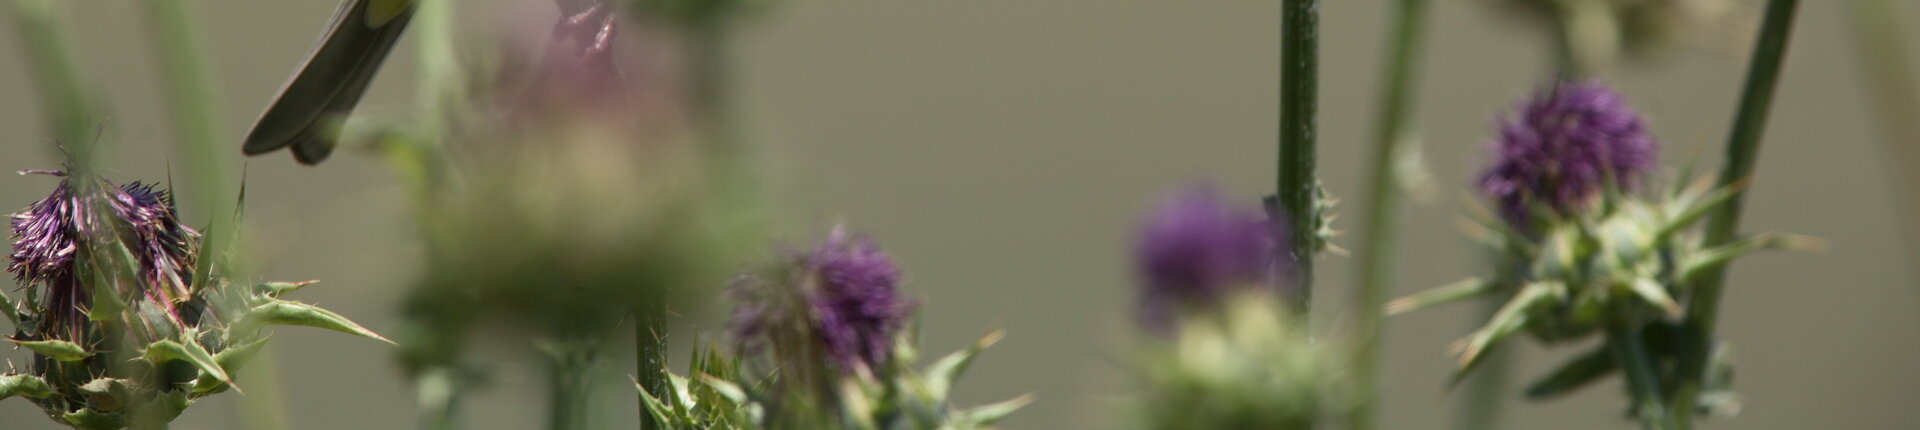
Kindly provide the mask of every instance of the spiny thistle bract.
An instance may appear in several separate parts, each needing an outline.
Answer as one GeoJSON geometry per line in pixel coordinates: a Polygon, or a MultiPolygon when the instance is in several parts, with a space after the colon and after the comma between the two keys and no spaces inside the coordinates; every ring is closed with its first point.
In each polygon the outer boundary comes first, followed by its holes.
{"type": "MultiPolygon", "coordinates": [[[[1556,343],[1585,339],[1599,332],[1608,334],[1602,348],[1566,365],[1530,388],[1529,397],[1548,398],[1564,394],[1614,372],[1620,367],[1608,348],[1638,337],[1658,369],[1675,359],[1672,340],[1698,278],[1734,258],[1761,249],[1818,247],[1816,239],[1775,233],[1754,234],[1720,246],[1704,245],[1694,227],[1709,211],[1731,200],[1740,185],[1714,187],[1705,180],[1664,192],[1631,192],[1618,186],[1624,180],[1638,181],[1651,164],[1651,147],[1644,164],[1636,157],[1615,164],[1618,157],[1595,156],[1640,150],[1648,140],[1638,133],[1582,133],[1558,141],[1579,143],[1602,151],[1553,151],[1511,150],[1505,147],[1536,145],[1541,139],[1503,139],[1500,158],[1481,180],[1486,197],[1504,209],[1500,215],[1482,212],[1478,221],[1467,224],[1469,234],[1492,250],[1496,260],[1491,278],[1473,278],[1393,301],[1386,311],[1393,313],[1474,297],[1503,297],[1507,300],[1486,325],[1454,345],[1460,361],[1454,382],[1472,371],[1486,352],[1512,336],[1526,331],[1542,342],[1556,343]],[[1534,173],[1599,168],[1584,178],[1614,178],[1569,189],[1564,173],[1557,184],[1534,173]],[[1533,170],[1509,169],[1518,164],[1533,170]]],[[[1714,399],[1726,399],[1727,378],[1717,378],[1714,399]]],[[[1627,124],[1625,116],[1584,113],[1613,118],[1611,124],[1627,124]]],[[[1709,407],[1732,406],[1716,402],[1709,407]]]]}
{"type": "Polygon", "coordinates": [[[1168,341],[1148,349],[1145,362],[1146,390],[1145,419],[1149,430],[1195,429],[1257,429],[1308,430],[1319,416],[1336,416],[1351,403],[1344,358],[1331,344],[1309,340],[1304,320],[1292,314],[1270,292],[1251,290],[1231,294],[1209,313],[1186,316],[1168,341]]]}
{"type": "Polygon", "coordinates": [[[268,339],[261,329],[273,325],[305,325],[387,340],[341,316],[309,304],[279,298],[308,283],[266,283],[249,288],[236,286],[215,272],[221,269],[213,256],[203,255],[202,235],[178,222],[169,192],[136,182],[119,187],[102,178],[69,176],[61,172],[37,172],[63,177],[50,195],[11,217],[12,255],[7,269],[27,292],[23,303],[0,294],[0,305],[17,331],[9,340],[33,353],[30,369],[23,373],[11,368],[0,380],[0,397],[28,397],[57,422],[84,429],[161,428],[196,400],[234,387],[232,376],[268,339]]]}
{"type": "Polygon", "coordinates": [[[658,393],[639,386],[651,415],[675,429],[710,429],[844,428],[849,429],[984,429],[1031,401],[1028,396],[965,410],[950,404],[950,388],[977,354],[1003,337],[997,330],[965,350],[951,354],[918,371],[910,367],[917,359],[914,337],[904,332],[913,308],[898,292],[899,268],[869,240],[837,227],[822,244],[807,252],[788,255],[781,264],[737,284],[732,295],[738,302],[733,330],[733,356],[710,344],[693,356],[691,377],[670,375],[672,392],[658,393]]]}

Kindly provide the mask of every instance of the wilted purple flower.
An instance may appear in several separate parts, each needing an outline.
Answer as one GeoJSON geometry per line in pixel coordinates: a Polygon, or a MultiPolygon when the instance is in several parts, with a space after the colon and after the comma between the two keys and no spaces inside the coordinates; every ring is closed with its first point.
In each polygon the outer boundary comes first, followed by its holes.
{"type": "Polygon", "coordinates": [[[1536,208],[1546,208],[1559,215],[1585,208],[1611,183],[1624,189],[1634,189],[1655,165],[1657,146],[1638,115],[1619,94],[1597,82],[1562,82],[1518,105],[1513,116],[1502,119],[1500,137],[1489,145],[1497,158],[1479,179],[1480,190],[1495,203],[1509,222],[1524,226],[1529,222],[1536,208]]]}
{"type": "Polygon", "coordinates": [[[1194,186],[1166,199],[1144,224],[1137,246],[1138,267],[1143,281],[1142,320],[1150,329],[1165,329],[1180,308],[1212,304],[1239,288],[1271,288],[1280,262],[1277,246],[1282,227],[1260,211],[1237,208],[1210,186],[1194,186]]]}
{"type": "Polygon", "coordinates": [[[788,256],[785,283],[771,283],[749,277],[736,287],[735,298],[742,301],[735,311],[734,328],[736,337],[748,344],[781,342],[762,338],[780,333],[805,333],[842,371],[882,365],[891,358],[896,334],[910,319],[913,303],[898,292],[901,274],[894,262],[867,238],[836,227],[826,240],[807,252],[788,256]]]}
{"type": "MultiPolygon", "coordinates": [[[[78,273],[79,258],[89,258],[98,270],[112,270],[121,254],[110,248],[88,248],[94,244],[118,243],[124,245],[138,267],[139,281],[121,285],[137,285],[140,291],[121,293],[139,295],[172,313],[175,305],[191,296],[190,276],[196,260],[194,239],[198,234],[175,219],[172,201],[166,192],[137,182],[117,187],[107,181],[65,177],[47,197],[12,215],[10,226],[13,249],[7,269],[22,286],[39,286],[43,292],[44,333],[69,339],[80,338],[94,289],[85,284],[88,274],[78,273]]],[[[60,172],[37,172],[63,176],[60,172]]]]}

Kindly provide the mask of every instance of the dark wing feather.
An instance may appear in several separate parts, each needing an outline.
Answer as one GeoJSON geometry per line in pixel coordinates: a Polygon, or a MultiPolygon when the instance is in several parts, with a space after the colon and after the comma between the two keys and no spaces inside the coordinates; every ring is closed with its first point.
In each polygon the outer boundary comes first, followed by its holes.
{"type": "Polygon", "coordinates": [[[372,0],[350,0],[341,6],[330,21],[328,32],[299,71],[282,89],[275,101],[261,116],[248,136],[242,151],[249,155],[257,155],[293,145],[296,160],[308,164],[315,164],[327,158],[334,146],[330,128],[346,118],[358,102],[414,13],[411,5],[399,15],[379,27],[369,27],[366,17],[372,0]]]}

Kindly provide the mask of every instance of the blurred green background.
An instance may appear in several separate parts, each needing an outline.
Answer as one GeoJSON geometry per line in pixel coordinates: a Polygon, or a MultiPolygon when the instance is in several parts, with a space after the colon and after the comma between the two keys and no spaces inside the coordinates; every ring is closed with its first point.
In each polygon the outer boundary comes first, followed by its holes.
{"type": "MultiPolygon", "coordinates": [[[[877,1],[788,1],[751,20],[737,41],[738,95],[750,139],[768,153],[786,239],[803,240],[841,219],[872,234],[908,268],[910,290],[929,299],[922,309],[925,349],[949,351],[1000,325],[1011,337],[984,355],[959,389],[961,401],[974,404],[1034,391],[1039,401],[1004,424],[1022,429],[1116,429],[1130,413],[1133,282],[1129,264],[1134,224],[1161,192],[1207,177],[1250,201],[1271,188],[1276,124],[1278,2],[1241,0],[877,1]]],[[[1710,427],[1743,429],[1910,428],[1920,424],[1920,374],[1910,367],[1920,360],[1920,299],[1903,250],[1892,168],[1880,149],[1840,1],[1803,3],[1747,212],[1745,229],[1804,233],[1829,239],[1830,250],[1813,254],[1768,253],[1736,264],[1721,331],[1736,347],[1743,414],[1710,427]]],[[[325,280],[301,295],[386,333],[397,329],[397,303],[421,256],[398,183],[377,159],[350,150],[319,168],[301,167],[281,153],[248,160],[248,212],[256,262],[268,278],[325,280]]],[[[1404,215],[1395,296],[1476,273],[1477,253],[1452,227],[1494,116],[1541,83],[1549,66],[1545,32],[1472,0],[1438,0],[1416,115],[1439,198],[1412,204],[1404,215]]],[[[108,171],[115,180],[161,180],[177,165],[138,1],[67,1],[85,79],[107,98],[108,171]]],[[[301,429],[411,428],[414,400],[387,345],[309,329],[281,329],[274,350],[294,426],[301,429]]],[[[199,1],[234,144],[298,62],[336,5],[333,1],[199,1]]],[[[1372,121],[1388,1],[1326,1],[1322,18],[1321,176],[1336,195],[1357,197],[1372,121]]],[[[1712,164],[1730,120],[1745,62],[1737,49],[1681,49],[1657,61],[1604,73],[1647,116],[1673,165],[1702,144],[1712,164]]],[[[1475,306],[1454,306],[1390,319],[1383,423],[1393,429],[1447,428],[1457,407],[1441,390],[1452,364],[1445,347],[1476,324],[1475,306]]],[[[466,405],[465,422],[475,429],[537,429],[544,416],[544,386],[525,346],[501,343],[475,350],[495,375],[466,405]]],[[[0,31],[0,170],[56,167],[15,30],[0,31]]],[[[1619,386],[1611,381],[1562,401],[1527,405],[1515,398],[1506,410],[1507,429],[1604,429],[1629,427],[1619,386]]],[[[412,47],[403,43],[359,111],[405,115],[412,106],[412,47]]],[[[1324,325],[1345,327],[1352,260],[1327,256],[1316,295],[1324,325]]],[[[245,428],[235,411],[242,398],[229,394],[187,412],[175,429],[245,428]]],[[[606,428],[631,427],[633,398],[621,366],[607,371],[606,428]]],[[[51,189],[51,178],[8,176],[0,182],[0,208],[21,208],[51,189]]],[[[0,428],[53,428],[33,405],[0,401],[0,428]]],[[[1518,385],[1573,349],[1549,350],[1516,348],[1518,385]]],[[[499,18],[469,9],[472,36],[489,37],[499,18]]],[[[468,4],[552,15],[545,1],[504,8],[495,1],[468,4]]],[[[1362,208],[1347,204],[1340,227],[1352,228],[1362,208]]],[[[712,330],[719,318],[695,322],[712,330]]]]}

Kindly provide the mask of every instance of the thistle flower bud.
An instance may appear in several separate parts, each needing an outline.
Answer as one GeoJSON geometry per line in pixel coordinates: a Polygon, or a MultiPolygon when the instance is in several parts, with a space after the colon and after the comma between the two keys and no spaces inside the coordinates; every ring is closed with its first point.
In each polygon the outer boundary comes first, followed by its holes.
{"type": "Polygon", "coordinates": [[[844,374],[886,366],[890,362],[898,333],[910,319],[914,304],[899,293],[900,269],[869,238],[852,233],[843,227],[836,227],[823,242],[807,252],[788,256],[777,278],[770,280],[747,278],[737,285],[734,294],[741,302],[735,313],[733,332],[744,348],[752,349],[771,344],[777,349],[792,339],[778,339],[788,333],[797,333],[809,338],[798,343],[811,343],[817,347],[796,349],[821,351],[844,374]]]}
{"type": "Polygon", "coordinates": [[[1237,208],[1221,197],[1218,191],[1208,186],[1194,186],[1166,199],[1143,225],[1136,251],[1137,265],[1142,281],[1141,321],[1151,329],[1164,331],[1180,309],[1195,306],[1213,306],[1234,290],[1270,288],[1283,260],[1278,258],[1277,239],[1283,227],[1259,211],[1237,208]]]}
{"type": "Polygon", "coordinates": [[[138,181],[118,187],[103,179],[67,177],[61,172],[40,172],[64,177],[49,196],[12,215],[11,237],[14,241],[8,269],[23,286],[38,286],[46,300],[43,311],[48,317],[37,336],[81,342],[88,310],[92,308],[93,289],[86,287],[79,266],[81,254],[111,252],[107,250],[88,248],[91,243],[118,243],[125,246],[137,271],[137,282],[130,283],[135,290],[117,293],[140,298],[160,307],[178,324],[192,324],[191,315],[182,316],[176,306],[192,297],[191,272],[196,260],[195,247],[199,233],[177,222],[170,194],[138,181]]]}
{"type": "Polygon", "coordinates": [[[1495,203],[1506,220],[1517,226],[1527,227],[1536,215],[1558,216],[1585,209],[1601,196],[1607,187],[1636,188],[1655,165],[1657,146],[1637,113],[1628,106],[1622,97],[1602,84],[1591,82],[1561,82],[1520,103],[1511,116],[1501,120],[1500,136],[1489,145],[1496,158],[1479,179],[1480,191],[1495,203]]]}
{"type": "Polygon", "coordinates": [[[117,186],[102,178],[33,170],[63,178],[51,194],[12,216],[10,236],[14,244],[7,269],[29,293],[23,307],[0,295],[0,304],[18,332],[10,341],[35,353],[30,374],[0,374],[0,400],[17,394],[32,400],[55,420],[80,428],[160,428],[199,398],[233,388],[231,374],[264,344],[263,327],[274,325],[306,325],[386,340],[339,315],[311,305],[278,298],[304,282],[266,289],[230,289],[225,279],[199,270],[200,234],[177,220],[169,192],[138,182],[117,186]]]}

